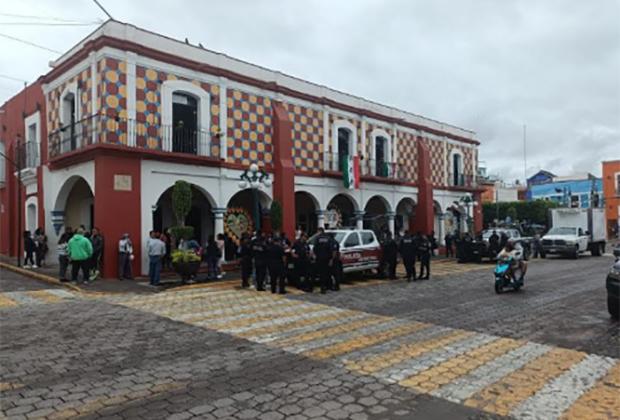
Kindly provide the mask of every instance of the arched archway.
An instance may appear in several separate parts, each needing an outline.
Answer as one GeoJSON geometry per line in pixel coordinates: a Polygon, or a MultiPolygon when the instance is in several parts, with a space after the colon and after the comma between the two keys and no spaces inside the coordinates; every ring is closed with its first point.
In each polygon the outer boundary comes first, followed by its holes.
{"type": "Polygon", "coordinates": [[[226,244],[225,253],[225,259],[230,260],[235,259],[236,247],[243,233],[250,233],[258,227],[262,230],[267,231],[271,230],[270,215],[270,208],[272,200],[264,191],[258,190],[253,190],[248,188],[239,191],[232,196],[228,202],[227,206],[227,210],[224,216],[224,228],[226,244]],[[257,227],[256,217],[260,217],[260,222],[257,227]]]}
{"type": "Polygon", "coordinates": [[[316,212],[320,209],[317,199],[311,194],[305,191],[297,191],[295,194],[295,208],[296,216],[295,214],[296,227],[300,226],[302,230],[310,235],[316,231],[318,225],[316,212]]]}
{"type": "MultiPolygon", "coordinates": [[[[186,217],[185,221],[185,225],[194,227],[194,238],[201,244],[205,243],[209,235],[214,233],[213,199],[208,193],[201,188],[190,183],[192,192],[192,203],[190,211],[186,217]]],[[[177,225],[176,217],[173,210],[172,203],[172,193],[174,186],[170,186],[161,194],[153,208],[153,222],[152,226],[155,231],[163,232],[173,226],[177,225]]]]}
{"type": "Polygon", "coordinates": [[[354,214],[359,208],[356,201],[348,195],[343,193],[340,193],[333,197],[327,205],[327,211],[325,215],[325,223],[326,227],[332,228],[350,226],[355,226],[355,219],[354,214]]]}
{"type": "Polygon", "coordinates": [[[389,203],[383,196],[375,195],[368,200],[364,209],[365,212],[364,217],[364,228],[373,230],[377,233],[385,231],[388,227],[388,222],[387,213],[392,210],[389,203]]]}
{"type": "Polygon", "coordinates": [[[52,223],[57,233],[59,233],[62,227],[68,227],[77,228],[83,225],[85,228],[90,229],[94,226],[94,195],[91,187],[85,179],[76,175],[67,179],[59,191],[57,196],[52,214],[52,223]]]}
{"type": "Polygon", "coordinates": [[[412,198],[406,197],[399,201],[396,208],[395,227],[396,232],[403,233],[406,231],[410,231],[413,229],[415,217],[416,209],[416,202],[412,198]]]}

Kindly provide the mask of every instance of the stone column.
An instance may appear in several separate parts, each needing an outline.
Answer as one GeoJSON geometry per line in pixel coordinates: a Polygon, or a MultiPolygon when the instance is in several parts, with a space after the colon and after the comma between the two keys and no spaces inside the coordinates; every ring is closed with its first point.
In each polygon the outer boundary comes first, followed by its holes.
{"type": "Polygon", "coordinates": [[[320,228],[325,228],[325,210],[324,210],[318,209],[320,210],[316,210],[317,222],[317,227],[320,228]]]}
{"type": "Polygon", "coordinates": [[[353,212],[356,220],[356,229],[360,230],[363,229],[363,218],[365,214],[365,211],[363,210],[357,210],[353,212]]]}
{"type": "Polygon", "coordinates": [[[438,235],[437,241],[438,239],[438,244],[443,247],[445,244],[444,235],[445,237],[444,228],[444,215],[445,214],[441,213],[438,215],[439,221],[438,232],[435,233],[438,235]]]}
{"type": "Polygon", "coordinates": [[[396,213],[394,212],[387,212],[386,215],[388,219],[388,228],[394,238],[395,235],[395,217],[396,213]]]}
{"type": "Polygon", "coordinates": [[[224,215],[226,211],[226,208],[214,208],[213,207],[212,212],[214,216],[214,236],[217,237],[217,235],[225,233],[224,232],[224,215]]]}

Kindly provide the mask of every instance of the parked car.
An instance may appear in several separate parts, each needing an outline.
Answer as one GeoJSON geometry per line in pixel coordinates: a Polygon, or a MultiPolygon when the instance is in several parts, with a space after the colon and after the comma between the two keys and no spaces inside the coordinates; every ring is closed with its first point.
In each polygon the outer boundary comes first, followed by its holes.
{"type": "Polygon", "coordinates": [[[617,261],[619,258],[620,260],[620,242],[617,242],[613,248],[612,252],[617,261]]]}
{"type": "MultiPolygon", "coordinates": [[[[326,233],[330,235],[339,243],[340,249],[340,257],[343,273],[357,272],[378,269],[379,267],[382,253],[381,246],[375,234],[372,230],[355,230],[338,229],[336,230],[326,230],[326,233]]],[[[312,249],[316,235],[309,238],[309,244],[312,249]]]]}
{"type": "Polygon", "coordinates": [[[514,228],[501,228],[491,228],[487,229],[482,232],[482,239],[484,243],[484,247],[478,247],[480,250],[481,257],[488,257],[491,261],[495,259],[497,253],[489,248],[489,239],[494,232],[501,238],[502,234],[505,234],[509,240],[516,244],[520,244],[523,248],[523,255],[525,260],[530,259],[532,243],[533,238],[522,236],[519,230],[514,228]]]}
{"type": "Polygon", "coordinates": [[[617,259],[614,264],[611,268],[608,274],[606,279],[607,299],[607,303],[608,311],[612,318],[616,319],[620,319],[620,259],[617,259]]]}

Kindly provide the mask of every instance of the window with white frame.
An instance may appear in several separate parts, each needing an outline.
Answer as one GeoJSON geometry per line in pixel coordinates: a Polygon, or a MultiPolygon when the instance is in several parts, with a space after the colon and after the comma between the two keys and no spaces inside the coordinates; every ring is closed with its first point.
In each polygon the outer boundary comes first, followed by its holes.
{"type": "Polygon", "coordinates": [[[356,127],[348,121],[344,120],[337,120],[332,127],[332,143],[333,163],[332,168],[336,171],[341,171],[346,157],[351,157],[356,155],[357,140],[356,133],[356,127]]]}
{"type": "Polygon", "coordinates": [[[392,140],[388,133],[382,129],[374,129],[371,133],[371,145],[370,168],[372,174],[381,177],[386,177],[390,175],[390,169],[392,161],[392,140]]]}
{"type": "Polygon", "coordinates": [[[25,136],[24,148],[21,152],[23,157],[24,168],[35,168],[39,166],[40,162],[40,112],[37,112],[25,118],[25,128],[24,126],[25,136]]]}
{"type": "Polygon", "coordinates": [[[79,114],[77,83],[70,83],[63,91],[60,97],[60,110],[61,142],[61,151],[64,152],[75,150],[79,147],[79,127],[78,122],[80,117],[79,114]]]}
{"type": "Polygon", "coordinates": [[[463,156],[461,152],[457,150],[452,150],[450,157],[449,165],[450,171],[450,184],[453,186],[464,186],[463,165],[463,156]]]}
{"type": "Polygon", "coordinates": [[[162,121],[162,148],[168,151],[201,155],[208,155],[210,150],[210,95],[204,89],[190,82],[179,80],[166,80],[162,86],[162,104],[163,108],[162,121]]]}

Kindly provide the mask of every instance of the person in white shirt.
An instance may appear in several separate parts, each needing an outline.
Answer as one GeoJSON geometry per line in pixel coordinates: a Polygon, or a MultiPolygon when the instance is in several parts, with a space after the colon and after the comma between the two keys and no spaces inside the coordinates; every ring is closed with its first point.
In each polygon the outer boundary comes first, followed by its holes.
{"type": "Polygon", "coordinates": [[[150,237],[147,241],[147,251],[149,258],[149,272],[150,284],[153,286],[158,286],[160,282],[160,277],[163,257],[166,253],[166,245],[160,238],[159,232],[150,231],[150,237]]]}
{"type": "Polygon", "coordinates": [[[118,270],[119,280],[126,279],[131,280],[133,279],[131,266],[131,262],[133,259],[133,246],[128,233],[124,233],[119,241],[119,245],[118,270]]]}

